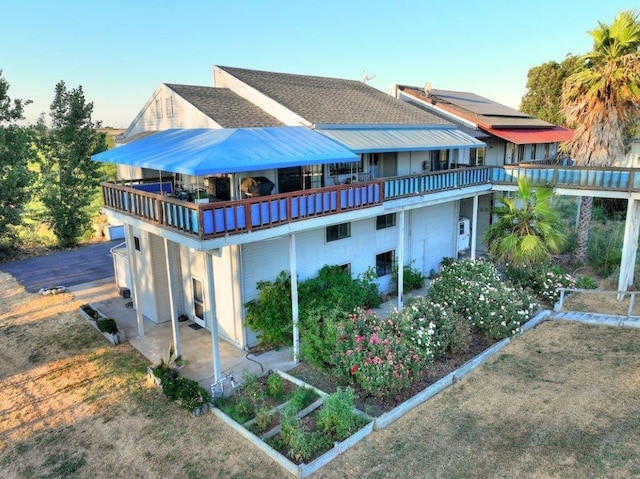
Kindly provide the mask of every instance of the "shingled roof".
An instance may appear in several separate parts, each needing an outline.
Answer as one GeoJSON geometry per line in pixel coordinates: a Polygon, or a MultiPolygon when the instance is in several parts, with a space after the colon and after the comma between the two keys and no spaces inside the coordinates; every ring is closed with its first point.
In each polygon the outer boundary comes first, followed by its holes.
{"type": "Polygon", "coordinates": [[[369,124],[390,125],[431,125],[452,126],[450,122],[384,93],[359,81],[322,77],[261,71],[219,66],[219,68],[246,84],[254,88],[315,125],[344,124],[365,125],[369,124]]]}
{"type": "Polygon", "coordinates": [[[435,89],[431,89],[428,96],[423,88],[403,85],[397,87],[402,91],[421,100],[430,102],[440,108],[456,114],[484,128],[547,128],[554,127],[554,125],[476,94],[468,92],[435,89]]]}
{"type": "Polygon", "coordinates": [[[277,126],[283,126],[281,122],[252,103],[226,88],[220,88],[174,84],[166,84],[166,86],[175,92],[203,113],[225,128],[247,128],[277,126]]]}

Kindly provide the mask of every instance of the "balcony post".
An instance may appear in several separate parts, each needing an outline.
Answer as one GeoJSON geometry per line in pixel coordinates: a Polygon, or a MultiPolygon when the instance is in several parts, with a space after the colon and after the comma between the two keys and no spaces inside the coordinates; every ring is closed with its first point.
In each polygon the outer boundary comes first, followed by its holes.
{"type": "Polygon", "coordinates": [[[144,328],[142,308],[142,303],[140,287],[139,270],[137,263],[137,258],[136,251],[134,247],[134,237],[133,226],[130,224],[126,224],[126,241],[127,251],[130,273],[132,280],[134,304],[135,306],[138,333],[138,337],[141,338],[144,336],[144,328]]]}
{"type": "Polygon", "coordinates": [[[212,255],[208,252],[205,253],[206,287],[206,298],[207,304],[206,317],[210,325],[212,348],[212,362],[214,374],[214,382],[221,380],[221,370],[219,350],[219,345],[218,326],[216,310],[214,276],[212,255]]]}
{"type": "Polygon", "coordinates": [[[476,258],[476,253],[477,231],[478,210],[479,200],[479,195],[475,194],[473,198],[472,225],[471,223],[471,244],[470,257],[472,260],[476,258]]]}
{"type": "MultiPolygon", "coordinates": [[[[636,255],[638,243],[638,238],[640,230],[640,213],[639,200],[630,197],[628,203],[623,246],[618,285],[618,292],[626,291],[633,281],[636,255]]],[[[618,299],[621,300],[622,295],[618,294],[618,299]]]]}
{"type": "MultiPolygon", "coordinates": [[[[167,274],[170,311],[173,339],[174,349],[176,356],[182,356],[180,333],[177,317],[175,302],[177,295],[175,291],[174,271],[173,267],[174,263],[174,252],[173,243],[165,237],[164,240],[165,258],[167,274]]],[[[180,281],[179,277],[176,281],[180,281]]]]}
{"type": "Polygon", "coordinates": [[[399,312],[403,307],[403,284],[404,262],[404,247],[405,225],[405,211],[403,210],[398,213],[398,244],[397,267],[398,274],[397,275],[397,308],[399,312]]]}
{"type": "Polygon", "coordinates": [[[289,238],[290,279],[291,285],[292,314],[293,324],[293,362],[297,363],[299,359],[299,326],[298,324],[299,318],[297,276],[296,244],[295,234],[291,234],[289,238]]]}

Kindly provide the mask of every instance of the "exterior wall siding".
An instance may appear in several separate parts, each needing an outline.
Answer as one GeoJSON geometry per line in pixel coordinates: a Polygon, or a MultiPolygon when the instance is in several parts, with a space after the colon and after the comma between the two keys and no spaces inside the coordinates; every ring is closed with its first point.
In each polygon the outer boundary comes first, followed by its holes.
{"type": "Polygon", "coordinates": [[[164,84],[159,86],[149,100],[138,114],[127,130],[126,136],[130,137],[144,132],[159,131],[174,128],[222,128],[219,124],[204,114],[165,85],[164,84]],[[172,116],[167,110],[167,99],[171,99],[173,110],[172,116]]]}
{"type": "Polygon", "coordinates": [[[410,255],[404,255],[414,262],[411,266],[415,269],[421,269],[424,275],[428,275],[431,270],[438,271],[443,257],[457,257],[456,247],[457,219],[457,204],[453,202],[412,210],[410,223],[411,227],[410,234],[411,245],[410,250],[410,255]]]}

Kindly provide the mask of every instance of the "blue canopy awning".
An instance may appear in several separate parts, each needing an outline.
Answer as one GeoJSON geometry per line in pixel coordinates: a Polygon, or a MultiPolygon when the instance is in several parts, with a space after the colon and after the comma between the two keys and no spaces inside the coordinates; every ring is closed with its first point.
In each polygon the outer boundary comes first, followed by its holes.
{"type": "Polygon", "coordinates": [[[172,129],[153,134],[116,148],[94,155],[91,160],[140,167],[197,176],[251,171],[338,162],[358,162],[360,157],[335,141],[304,127],[284,127],[221,129],[172,129]]]}

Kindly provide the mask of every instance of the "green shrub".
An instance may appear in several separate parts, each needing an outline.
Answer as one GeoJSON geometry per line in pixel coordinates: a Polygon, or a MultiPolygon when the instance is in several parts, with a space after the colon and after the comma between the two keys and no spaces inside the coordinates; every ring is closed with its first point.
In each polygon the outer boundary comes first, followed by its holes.
{"type": "Polygon", "coordinates": [[[280,442],[284,447],[290,457],[299,462],[307,460],[322,450],[331,447],[332,443],[329,437],[317,432],[313,433],[308,431],[302,427],[295,408],[290,403],[282,410],[281,431],[279,437],[280,442]]]}
{"type": "Polygon", "coordinates": [[[311,312],[307,313],[301,323],[301,337],[303,338],[301,350],[301,354],[305,361],[323,370],[330,370],[335,367],[334,356],[337,341],[338,327],[338,323],[346,318],[346,313],[341,310],[337,307],[325,308],[323,307],[311,312]]]}
{"type": "Polygon", "coordinates": [[[268,407],[262,406],[256,413],[254,421],[255,427],[258,432],[262,432],[266,431],[266,428],[270,425],[272,420],[272,416],[268,407]]]}
{"type": "Polygon", "coordinates": [[[279,374],[271,372],[267,379],[267,394],[274,399],[278,400],[284,396],[285,390],[284,384],[283,380],[279,374]]]}
{"type": "Polygon", "coordinates": [[[589,276],[577,276],[575,282],[575,287],[581,289],[598,289],[598,284],[597,280],[589,276]]]}
{"type": "Polygon", "coordinates": [[[368,275],[362,275],[354,279],[347,270],[341,266],[332,266],[326,265],[319,270],[317,276],[300,283],[299,288],[300,314],[301,318],[320,308],[337,308],[346,312],[351,311],[357,307],[376,307],[380,305],[380,301],[378,287],[368,275]]]}
{"type": "Polygon", "coordinates": [[[497,340],[518,333],[520,324],[530,318],[536,305],[532,298],[520,288],[515,288],[501,278],[493,265],[483,260],[463,260],[444,267],[439,277],[432,282],[428,294],[430,300],[443,306],[462,316],[475,328],[491,339],[497,340]]]}
{"type": "Polygon", "coordinates": [[[246,303],[246,324],[260,334],[259,340],[261,344],[278,346],[286,343],[290,343],[292,339],[292,316],[291,293],[291,282],[289,273],[282,271],[273,282],[265,281],[258,282],[257,286],[258,294],[257,298],[246,303]]]}
{"type": "Polygon", "coordinates": [[[112,334],[118,334],[118,328],[116,322],[113,318],[100,318],[96,320],[97,327],[100,331],[112,334]]]}
{"type": "Polygon", "coordinates": [[[318,397],[316,393],[313,389],[302,386],[297,386],[294,391],[293,395],[289,402],[289,403],[297,412],[312,404],[318,397]]]}
{"type": "Polygon", "coordinates": [[[209,403],[211,399],[210,394],[195,381],[190,379],[177,377],[175,370],[160,367],[154,368],[154,374],[161,379],[161,385],[163,394],[170,400],[176,401],[184,408],[190,411],[194,411],[199,406],[209,403]]]}
{"type": "Polygon", "coordinates": [[[588,247],[588,256],[589,264],[602,276],[610,276],[620,264],[622,256],[622,249],[624,234],[624,222],[614,223],[609,223],[605,225],[592,221],[590,229],[588,247]]]}
{"type": "MultiPolygon", "coordinates": [[[[409,291],[423,287],[426,279],[422,272],[408,265],[403,267],[403,291],[409,291]]],[[[393,270],[392,274],[394,287],[398,288],[397,287],[398,281],[398,269],[397,264],[393,270]]]]}
{"type": "Polygon", "coordinates": [[[433,348],[433,357],[438,358],[449,352],[465,349],[465,345],[469,340],[469,328],[467,324],[467,331],[460,327],[461,322],[459,316],[439,304],[434,303],[425,297],[408,298],[402,311],[396,314],[403,317],[404,334],[418,342],[418,350],[422,349],[423,345],[419,334],[418,326],[423,322],[428,322],[432,324],[433,333],[429,339],[428,346],[433,348]]]}
{"type": "Polygon", "coordinates": [[[231,401],[223,401],[220,407],[226,414],[237,422],[243,424],[255,416],[255,407],[252,401],[248,397],[242,396],[233,397],[231,401]]]}
{"type": "MultiPolygon", "coordinates": [[[[309,324],[309,316],[316,314],[316,311],[324,311],[335,308],[342,311],[351,311],[356,307],[376,307],[380,305],[379,291],[376,284],[368,273],[354,280],[345,268],[338,266],[325,266],[318,272],[318,276],[299,283],[298,287],[299,319],[301,324],[309,324]]],[[[291,280],[287,272],[282,271],[273,282],[258,282],[258,298],[245,304],[247,311],[247,325],[261,334],[259,340],[261,344],[277,346],[292,342],[291,280]]]]}
{"type": "Polygon", "coordinates": [[[531,291],[542,300],[554,305],[559,299],[560,294],[558,288],[575,288],[575,281],[573,277],[565,272],[560,268],[549,263],[540,263],[538,264],[525,267],[508,264],[505,270],[507,276],[514,284],[531,291]]]}
{"type": "Polygon", "coordinates": [[[348,380],[356,382],[368,393],[378,397],[386,397],[394,395],[413,382],[416,372],[430,363],[433,357],[433,347],[430,343],[433,332],[432,322],[423,321],[413,329],[414,338],[406,334],[408,328],[401,317],[395,316],[382,320],[371,311],[357,309],[338,325],[338,338],[334,362],[337,366],[337,371],[348,380]]]}
{"type": "Polygon", "coordinates": [[[338,388],[337,391],[324,399],[323,406],[318,415],[317,426],[326,434],[330,435],[334,441],[342,441],[357,431],[363,424],[363,419],[353,413],[353,409],[355,406],[355,394],[352,388],[338,388]]]}

